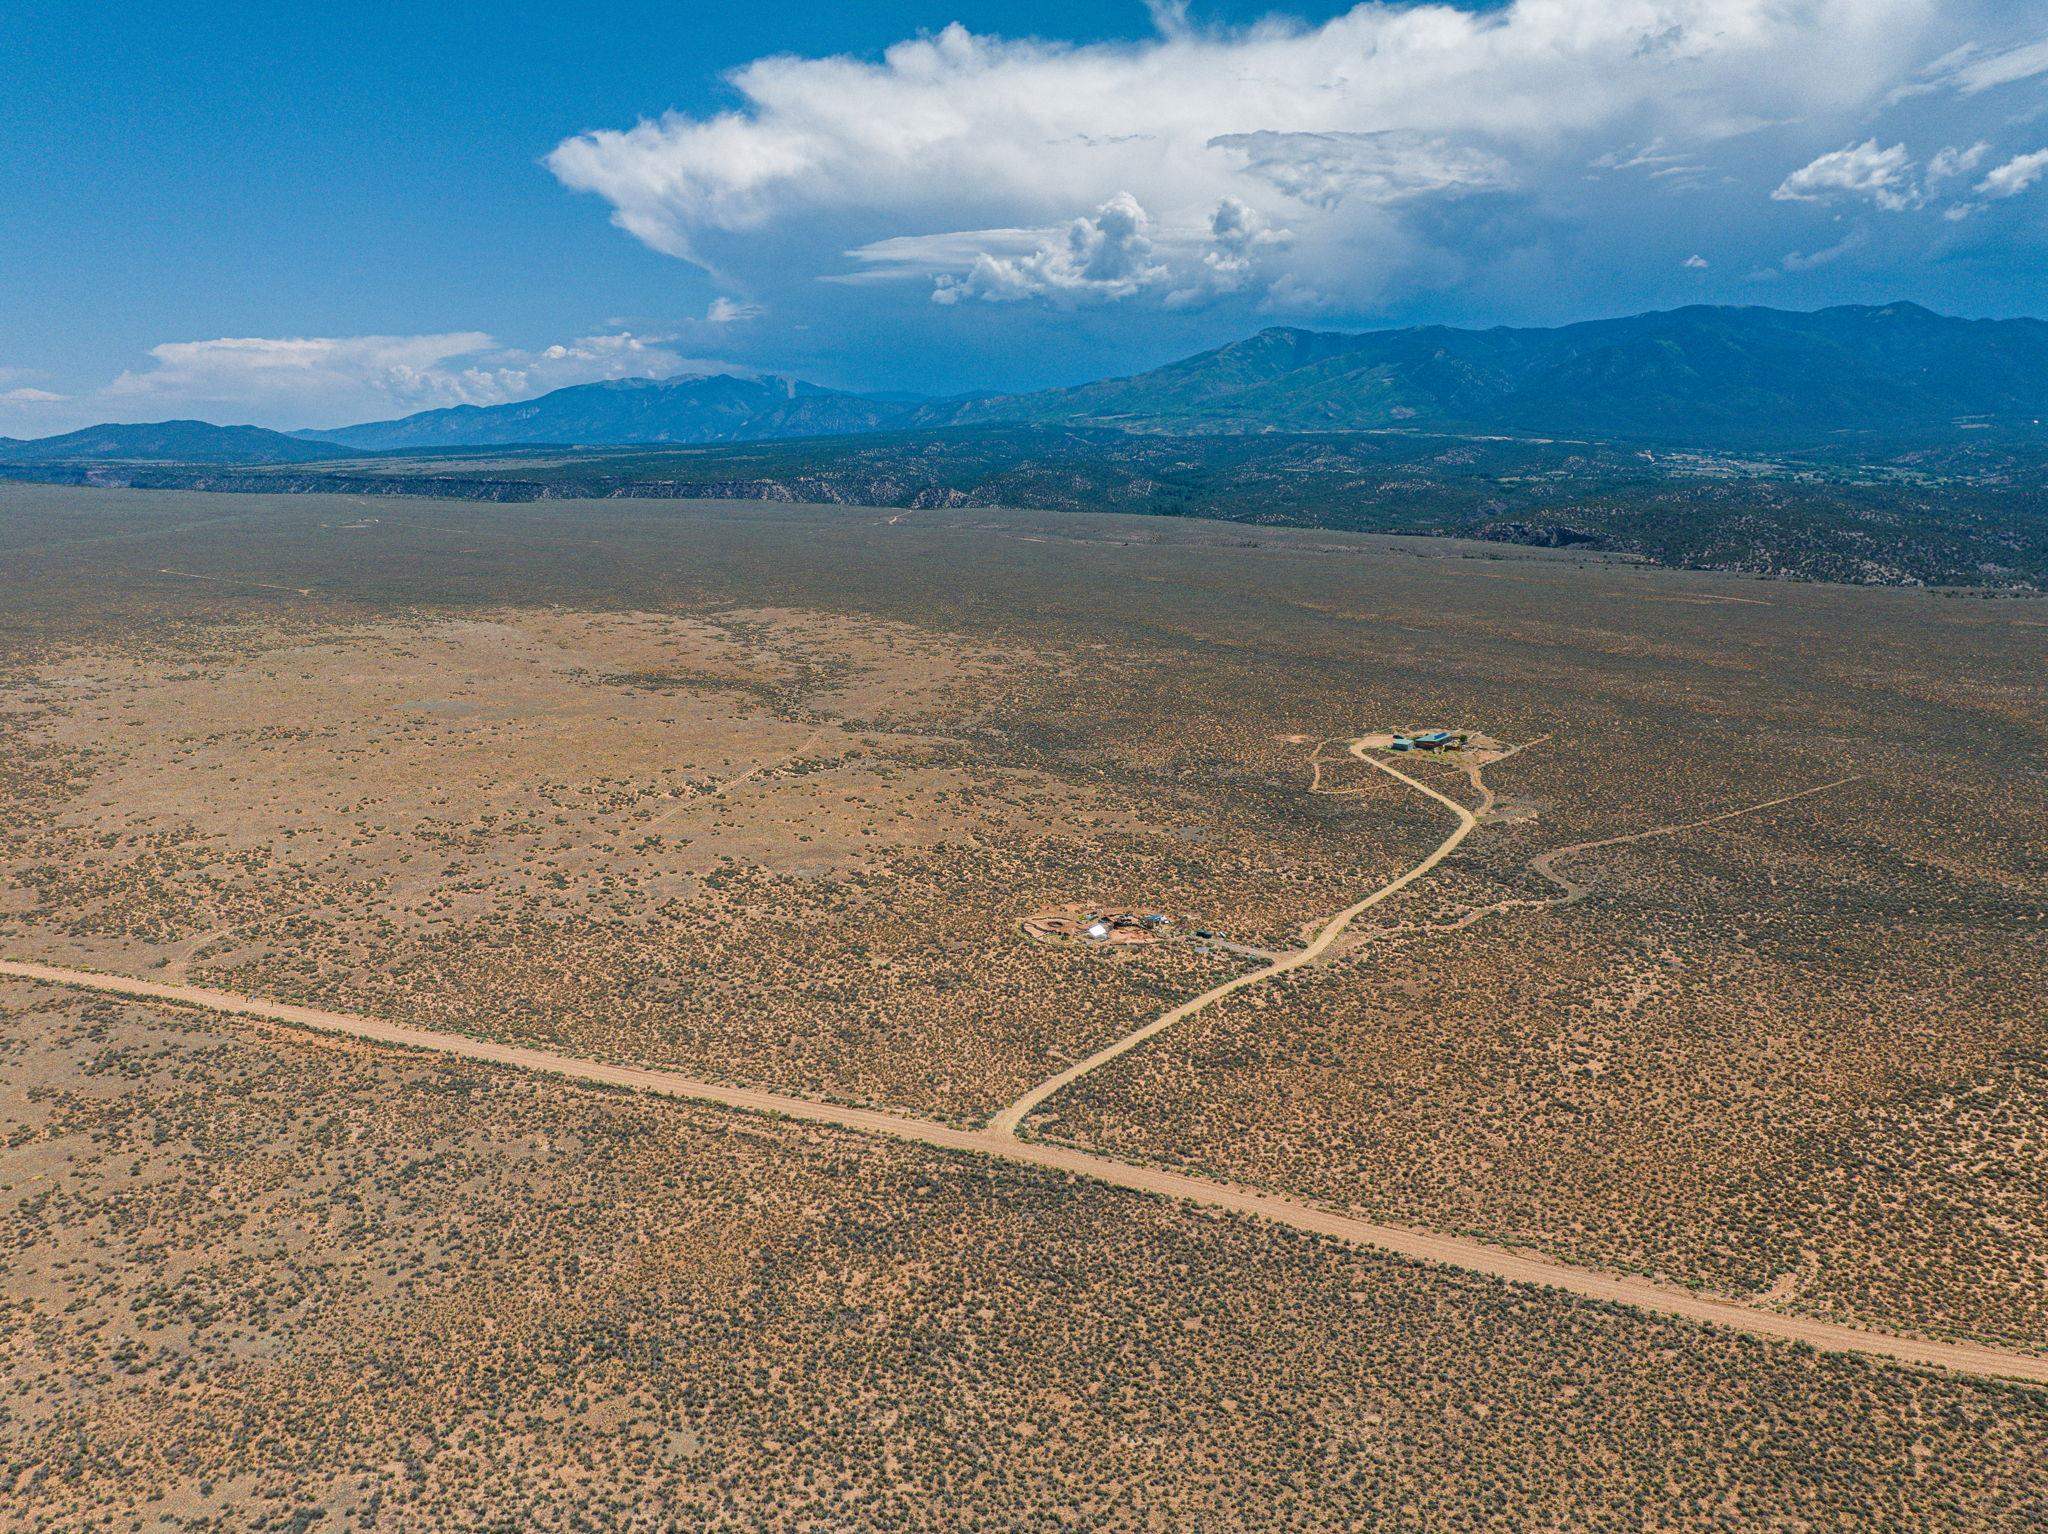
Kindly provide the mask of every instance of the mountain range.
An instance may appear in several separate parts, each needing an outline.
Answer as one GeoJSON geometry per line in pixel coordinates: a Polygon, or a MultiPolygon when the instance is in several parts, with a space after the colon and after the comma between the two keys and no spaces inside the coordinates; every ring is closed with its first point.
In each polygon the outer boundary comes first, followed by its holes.
{"type": "Polygon", "coordinates": [[[1981,425],[2034,426],[2048,411],[2048,323],[2031,319],[1974,322],[1899,303],[1804,312],[1702,306],[1548,329],[1426,327],[1353,334],[1278,328],[1137,376],[961,406],[961,418],[1116,425],[1140,429],[1323,432],[1399,428],[1580,437],[1711,448],[1815,443],[1844,434],[1921,434],[1981,425]]]}
{"type": "Polygon", "coordinates": [[[1701,306],[1550,328],[1463,329],[1433,326],[1350,334],[1278,327],[1143,373],[1041,392],[921,401],[854,394],[778,377],[710,376],[581,384],[508,405],[451,407],[342,428],[287,434],[190,422],[98,427],[56,438],[0,444],[0,464],[107,458],[215,463],[296,462],[356,454],[476,447],[718,444],[992,425],[1040,425],[1174,434],[1329,433],[1394,430],[1580,439],[1715,451],[1892,443],[1987,431],[2034,436],[2048,411],[2048,321],[1956,319],[1907,302],[1810,311],[1701,306]]]}
{"type": "Polygon", "coordinates": [[[902,422],[914,406],[821,388],[801,381],[772,376],[749,378],[723,374],[666,380],[638,378],[570,386],[528,400],[492,406],[465,405],[425,411],[399,419],[296,435],[304,440],[374,451],[464,446],[662,444],[716,443],[789,437],[849,435],[887,429],[902,422]]]}
{"type": "Polygon", "coordinates": [[[145,424],[102,424],[55,436],[25,440],[0,438],[0,464],[32,465],[101,460],[146,461],[230,465],[309,462],[352,456],[350,450],[254,426],[220,426],[198,420],[176,420],[145,424]]]}

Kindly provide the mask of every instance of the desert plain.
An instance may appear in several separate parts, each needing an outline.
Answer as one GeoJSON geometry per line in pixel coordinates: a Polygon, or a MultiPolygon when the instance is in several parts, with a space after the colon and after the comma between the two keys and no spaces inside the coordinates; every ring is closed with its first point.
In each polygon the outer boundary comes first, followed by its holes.
{"type": "Polygon", "coordinates": [[[0,486],[0,962],[0,1450],[0,1526],[73,1529],[2034,1529],[2048,1513],[2048,770],[2048,606],[2039,599],[1749,580],[1561,551],[1101,515],[616,500],[519,504],[0,486]],[[1457,1239],[1441,1261],[1097,1174],[1106,1163],[1274,1197],[1368,1227],[1457,1239]],[[1045,940],[1032,919],[1060,910],[1159,916],[1145,941],[1045,940]],[[373,1019],[454,1042],[453,1053],[295,1025],[256,1004],[373,1019]],[[640,1070],[797,1103],[812,1119],[610,1084],[640,1070]],[[1587,1275],[1584,1289],[1515,1281],[1491,1252],[1587,1275]],[[1487,748],[1396,753],[1391,734],[1466,731],[1487,748]],[[512,1050],[589,1067],[519,1069],[512,1050]]]}

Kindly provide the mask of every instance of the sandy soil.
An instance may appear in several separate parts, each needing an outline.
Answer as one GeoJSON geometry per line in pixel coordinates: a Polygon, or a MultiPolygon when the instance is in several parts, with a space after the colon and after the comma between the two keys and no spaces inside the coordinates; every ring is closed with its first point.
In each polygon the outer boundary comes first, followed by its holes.
{"type": "Polygon", "coordinates": [[[1494,1277],[1832,1351],[1855,1353],[1978,1376],[2048,1384],[2048,1357],[1870,1331],[1770,1311],[1633,1277],[1602,1274],[1466,1238],[1409,1230],[1350,1217],[1303,1201],[1121,1161],[1068,1147],[1020,1140],[1007,1131],[965,1130],[923,1119],[696,1081],[671,1072],[586,1060],[551,1052],[414,1028],[399,1023],[205,990],[27,963],[0,960],[0,975],[134,998],[187,1004],[513,1068],[846,1128],[1068,1173],[1117,1186],[1259,1218],[1311,1233],[1494,1277]]]}

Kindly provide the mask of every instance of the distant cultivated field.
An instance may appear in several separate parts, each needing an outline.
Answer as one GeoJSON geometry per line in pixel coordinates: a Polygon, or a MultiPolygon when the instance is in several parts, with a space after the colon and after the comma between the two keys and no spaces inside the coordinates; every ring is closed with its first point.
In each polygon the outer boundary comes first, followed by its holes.
{"type": "MultiPolygon", "coordinates": [[[[1249,950],[1279,950],[1439,842],[1446,811],[1364,771],[1311,793],[1313,741],[1437,723],[1539,744],[1487,772],[1500,806],[1434,875],[1372,911],[1325,962],[1226,1001],[1068,1088],[1025,1131],[1863,1324],[2048,1350],[2048,602],[1741,581],[1526,550],[1132,518],[602,501],[505,505],[0,487],[0,956],[177,980],[969,1123],[1255,958],[1192,940],[1101,951],[1031,941],[1021,919],[1068,902],[1166,913],[1249,950]],[[1700,818],[1841,778],[1843,787],[1744,819],[1564,860],[1588,896],[1560,907],[1530,861],[1557,847],[1700,818]]],[[[191,1467],[285,1399],[305,1410],[267,1454],[237,1448],[237,1486],[361,1516],[368,1499],[455,1527],[473,1512],[553,1528],[574,1476],[498,1462],[518,1442],[594,1457],[690,1522],[715,1506],[781,1527],[1338,1527],[1406,1515],[1417,1527],[2026,1527],[2039,1521],[2040,1401],[1601,1313],[1039,1178],[862,1141],[305,1044],[288,1034],[14,985],[3,996],[23,1126],[0,1154],[0,1199],[78,1244],[68,1270],[32,1241],[8,1256],[17,1382],[90,1355],[71,1396],[0,1421],[38,1459],[80,1421],[78,1455],[16,1497],[21,1517],[144,1505],[102,1473],[143,1463],[173,1519],[241,1527],[191,1467]],[[314,1429],[360,1374],[355,1346],[423,1362],[403,1391],[407,1453],[345,1474],[384,1406],[314,1429]],[[199,1406],[134,1408],[130,1387],[177,1393],[193,1318],[148,1322],[207,1263],[207,1314],[268,1342],[213,1340],[199,1406]],[[782,1240],[803,1277],[785,1355],[756,1352],[782,1240]],[[837,1257],[888,1230],[880,1289],[830,1294],[837,1257]],[[429,1247],[387,1245],[349,1198],[397,1210],[417,1195],[429,1247]],[[277,1144],[262,1203],[242,1208],[229,1148],[277,1144]],[[180,1256],[211,1185],[240,1218],[180,1256]],[[336,1181],[317,1147],[362,1144],[358,1182],[336,1181]],[[457,1411],[428,1379],[489,1382],[489,1398],[457,1411]],[[532,1197],[532,1241],[508,1251],[504,1209],[532,1197]],[[1531,1407],[1568,1376],[1584,1416],[1531,1407]],[[988,1436],[965,1439],[934,1402],[946,1393],[988,1436]],[[330,1234],[281,1247],[284,1209],[330,1234]],[[336,1264],[391,1271],[352,1298],[336,1264]],[[816,1393],[780,1434],[768,1423],[808,1383],[816,1393]],[[1249,1433],[1271,1458],[1223,1473],[1249,1433]]],[[[1459,773],[1413,768],[1467,800],[1459,773]]]]}

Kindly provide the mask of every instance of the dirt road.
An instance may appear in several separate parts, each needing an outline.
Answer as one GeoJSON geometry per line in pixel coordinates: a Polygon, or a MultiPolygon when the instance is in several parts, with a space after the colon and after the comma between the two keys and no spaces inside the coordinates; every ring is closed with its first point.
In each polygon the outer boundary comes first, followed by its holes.
{"type": "Polygon", "coordinates": [[[1538,898],[1513,897],[1467,910],[1451,920],[1410,928],[1438,935],[1462,930],[1487,917],[1508,911],[1552,908],[1575,905],[1591,894],[1593,887],[1557,871],[1557,861],[1576,854],[1657,839],[1740,819],[1862,780],[1862,775],[1852,775],[1765,801],[1746,805],[1694,820],[1651,827],[1639,831],[1557,847],[1532,858],[1527,867],[1556,888],[1558,894],[1538,898]]]}
{"type": "MultiPolygon", "coordinates": [[[[1970,1344],[1925,1340],[1788,1315],[1639,1278],[1605,1274],[1480,1241],[1365,1221],[1312,1203],[982,1129],[965,1130],[923,1119],[699,1081],[673,1072],[588,1060],[548,1051],[184,985],[167,984],[33,963],[0,961],[0,976],[264,1019],[327,1033],[564,1078],[794,1119],[1032,1166],[1217,1210],[1240,1214],[1404,1257],[1767,1338],[1977,1376],[2048,1384],[2048,1358],[1970,1344]]],[[[1433,861],[1403,877],[1418,878],[1433,861]]],[[[1432,856],[1439,862],[1455,838],[1432,856]]]]}
{"type": "Polygon", "coordinates": [[[1719,824],[1790,803],[1862,780],[1860,774],[1838,779],[1776,798],[1690,821],[1653,827],[1640,831],[1577,843],[1551,850],[1531,860],[1529,867],[1560,890],[1562,898],[1536,903],[1547,904],[1574,904],[1589,894],[1589,887],[1557,872],[1555,866],[1558,860],[1575,854],[1634,843],[1719,824]]]}
{"type": "Polygon", "coordinates": [[[987,1132],[1002,1137],[1014,1136],[1022,1121],[1054,1094],[1212,1004],[1240,990],[1265,983],[1317,960],[1357,917],[1423,877],[1450,855],[1477,825],[1477,816],[1458,802],[1355,746],[1352,754],[1400,782],[1446,806],[1457,818],[1456,828],[1425,857],[1403,873],[1327,920],[1305,947],[1291,951],[1262,968],[1241,974],[1183,1003],[1036,1086],[988,1121],[987,1132]]]}

